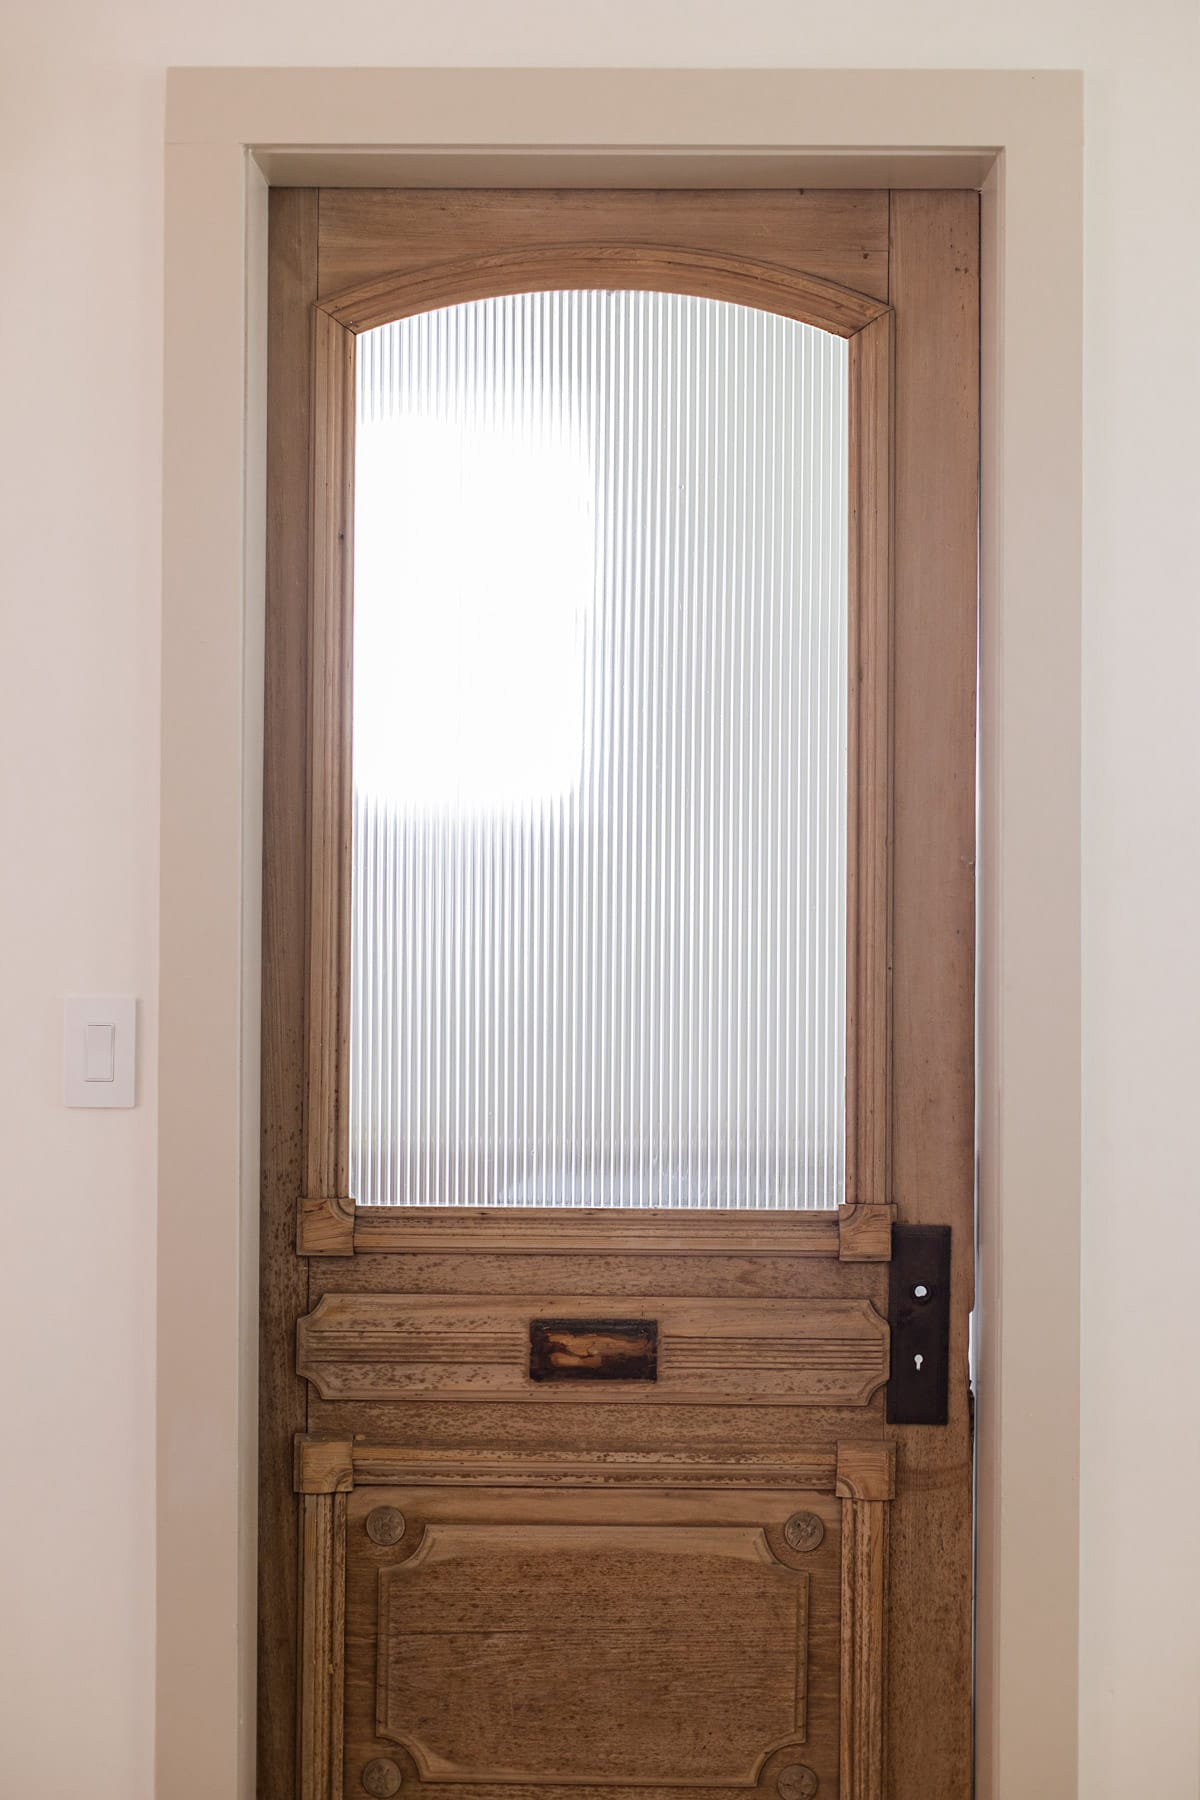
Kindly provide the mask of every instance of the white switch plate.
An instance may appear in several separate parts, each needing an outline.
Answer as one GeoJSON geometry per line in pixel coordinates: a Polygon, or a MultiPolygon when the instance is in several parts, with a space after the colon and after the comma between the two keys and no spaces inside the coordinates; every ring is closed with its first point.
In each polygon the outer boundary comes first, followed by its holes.
{"type": "Polygon", "coordinates": [[[64,1104],[68,1107],[132,1107],[135,1103],[136,1033],[136,998],[124,996],[70,996],[64,1001],[64,1104]]]}

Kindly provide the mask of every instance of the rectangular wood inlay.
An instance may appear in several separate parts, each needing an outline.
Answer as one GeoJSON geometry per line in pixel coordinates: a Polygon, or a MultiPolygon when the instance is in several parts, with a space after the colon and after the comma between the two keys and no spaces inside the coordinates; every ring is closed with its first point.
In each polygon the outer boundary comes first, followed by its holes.
{"type": "Polygon", "coordinates": [[[536,1381],[620,1380],[655,1381],[657,1377],[658,1328],[655,1320],[598,1320],[534,1319],[530,1325],[530,1377],[536,1381]]]}

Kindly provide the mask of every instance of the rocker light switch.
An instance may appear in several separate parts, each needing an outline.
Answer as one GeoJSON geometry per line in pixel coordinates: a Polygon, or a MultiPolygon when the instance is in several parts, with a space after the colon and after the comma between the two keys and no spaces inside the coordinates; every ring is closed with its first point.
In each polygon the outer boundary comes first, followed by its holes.
{"type": "Polygon", "coordinates": [[[85,1028],[85,1079],[88,1083],[113,1081],[115,1070],[115,1027],[111,1024],[101,1024],[89,1023],[85,1028]]]}
{"type": "Polygon", "coordinates": [[[129,997],[68,997],[64,1006],[64,1104],[69,1107],[132,1107],[135,1103],[136,1031],[136,1001],[129,997]]]}

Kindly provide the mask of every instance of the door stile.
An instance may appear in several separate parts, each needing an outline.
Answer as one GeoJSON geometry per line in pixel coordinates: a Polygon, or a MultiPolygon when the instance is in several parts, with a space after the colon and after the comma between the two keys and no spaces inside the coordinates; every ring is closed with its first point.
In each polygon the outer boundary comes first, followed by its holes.
{"type": "Polygon", "coordinates": [[[298,1220],[298,1252],[303,1255],[343,1255],[353,1252],[353,1203],[349,1198],[349,1062],[352,838],[353,486],[356,405],[354,335],[319,307],[315,314],[314,404],[310,627],[309,846],[310,886],[308,952],[307,1088],[305,1114],[306,1183],[298,1220]]]}
{"type": "Polygon", "coordinates": [[[271,194],[268,385],[268,489],[264,713],[262,1038],[259,1350],[258,1775],[260,1800],[294,1800],[296,1789],[300,1518],[292,1481],[292,1440],[307,1424],[308,1394],[295,1366],[295,1321],[309,1306],[309,1264],[295,1255],[297,1196],[304,1187],[305,945],[309,876],[305,826],[307,803],[309,560],[310,551],[313,303],[317,292],[318,226],[316,190],[291,188],[271,194]]]}
{"type": "Polygon", "coordinates": [[[896,434],[893,944],[893,1182],[899,1223],[951,1227],[950,1347],[947,1426],[888,1426],[899,1462],[889,1572],[888,1792],[897,1800],[955,1800],[970,1793],[972,1760],[972,1436],[968,1337],[974,1285],[975,1226],[974,1005],[976,803],[975,772],[977,638],[979,195],[949,192],[894,192],[891,205],[891,293],[896,318],[895,425],[896,434]],[[926,1720],[919,1742],[906,1723],[926,1720]]]}

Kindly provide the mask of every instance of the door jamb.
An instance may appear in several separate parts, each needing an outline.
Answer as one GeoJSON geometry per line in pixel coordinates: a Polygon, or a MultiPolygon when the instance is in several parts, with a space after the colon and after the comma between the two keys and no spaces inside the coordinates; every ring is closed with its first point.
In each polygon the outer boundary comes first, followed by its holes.
{"type": "Polygon", "coordinates": [[[345,145],[362,145],[369,183],[429,179],[479,185],[463,159],[495,168],[505,143],[549,181],[612,179],[613,158],[649,185],[674,177],[730,185],[966,185],[965,168],[983,189],[983,542],[979,900],[980,1284],[978,1795],[996,1796],[1033,1766],[1047,1792],[1075,1794],[1078,1563],[1079,895],[1082,81],[1071,72],[173,70],[168,86],[159,1208],[158,1788],[180,1797],[253,1793],[258,1082],[267,169],[273,182],[346,180],[345,145]],[[696,150],[696,136],[719,120],[723,143],[696,150]],[[405,118],[409,149],[392,148],[396,118],[405,118]],[[815,152],[793,143],[797,118],[815,152]]]}

